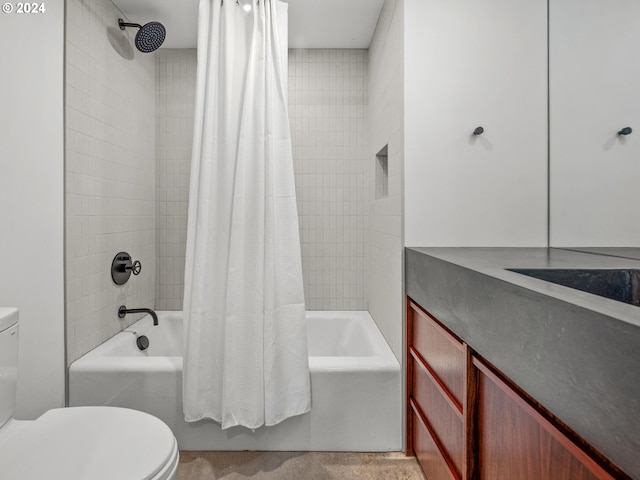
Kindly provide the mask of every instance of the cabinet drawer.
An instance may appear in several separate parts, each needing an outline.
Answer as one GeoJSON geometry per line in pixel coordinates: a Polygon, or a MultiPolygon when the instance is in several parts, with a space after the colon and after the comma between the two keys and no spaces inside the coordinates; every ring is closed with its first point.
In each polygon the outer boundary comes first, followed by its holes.
{"type": "Polygon", "coordinates": [[[420,362],[413,359],[413,384],[412,389],[415,402],[429,423],[435,437],[437,438],[456,474],[460,477],[463,470],[464,448],[463,440],[464,436],[464,426],[462,413],[456,409],[448,402],[420,362]]]}
{"type": "Polygon", "coordinates": [[[412,408],[411,411],[411,418],[413,434],[413,445],[416,456],[424,472],[429,480],[459,480],[448,467],[440,453],[437,446],[419,416],[412,408]]]}
{"type": "Polygon", "coordinates": [[[409,343],[415,349],[457,402],[460,407],[463,403],[465,374],[465,352],[463,344],[446,330],[433,318],[414,304],[409,303],[410,323],[409,328],[411,328],[409,343]]]}

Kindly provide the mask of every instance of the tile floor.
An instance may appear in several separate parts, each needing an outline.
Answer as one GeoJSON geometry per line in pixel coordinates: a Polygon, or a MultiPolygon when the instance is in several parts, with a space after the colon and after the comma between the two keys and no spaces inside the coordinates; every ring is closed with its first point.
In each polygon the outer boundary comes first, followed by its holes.
{"type": "Polygon", "coordinates": [[[198,452],[182,451],[180,455],[180,461],[177,473],[177,480],[210,480],[219,479],[232,480],[249,478],[263,480],[344,480],[424,480],[424,476],[414,457],[407,457],[402,453],[304,452],[212,452],[208,451],[198,452]]]}

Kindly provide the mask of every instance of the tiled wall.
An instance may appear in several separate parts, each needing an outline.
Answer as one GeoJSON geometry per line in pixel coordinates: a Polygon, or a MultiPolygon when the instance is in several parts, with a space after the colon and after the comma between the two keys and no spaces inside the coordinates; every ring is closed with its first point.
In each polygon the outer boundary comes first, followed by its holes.
{"type": "Polygon", "coordinates": [[[370,140],[368,152],[368,166],[373,176],[375,170],[376,154],[388,144],[388,195],[378,199],[371,193],[370,212],[371,218],[369,267],[370,277],[369,311],[399,360],[402,354],[403,277],[402,198],[403,128],[403,0],[386,0],[369,50],[369,74],[370,78],[369,99],[369,118],[370,140]]]}
{"type": "MultiPolygon", "coordinates": [[[[66,72],[66,210],[67,357],[69,363],[134,321],[136,317],[118,320],[116,312],[118,305],[173,310],[182,310],[184,259],[196,59],[196,50],[161,50],[151,55],[138,52],[132,44],[133,31],[121,32],[116,23],[121,14],[108,0],[69,0],[67,5],[66,72]],[[125,249],[144,264],[142,274],[120,288],[113,284],[108,270],[114,254],[125,249]]],[[[302,248],[305,295],[308,309],[331,310],[365,310],[369,308],[397,355],[400,347],[401,265],[401,219],[402,79],[398,72],[402,65],[400,0],[387,0],[371,49],[371,65],[367,50],[290,50],[289,55],[289,102],[302,248]],[[374,154],[389,143],[389,197],[373,201],[374,154]],[[372,77],[370,108],[368,77],[372,77]]]]}
{"type": "Polygon", "coordinates": [[[156,122],[157,156],[157,261],[156,304],[157,310],[182,310],[183,303],[184,275],[189,177],[192,144],[196,62],[196,49],[162,49],[156,55],[156,88],[157,110],[156,122]]]}
{"type": "MultiPolygon", "coordinates": [[[[367,308],[366,285],[370,181],[367,156],[367,52],[363,50],[291,50],[289,57],[289,103],[293,143],[306,301],[309,309],[331,310],[344,309],[362,310],[367,308]]],[[[158,252],[157,309],[182,310],[182,301],[189,168],[192,136],[192,117],[195,82],[195,50],[162,50],[157,57],[158,216],[157,228],[158,252]]]]}
{"type": "Polygon", "coordinates": [[[154,54],[142,54],[133,47],[133,29],[122,33],[116,22],[122,15],[109,0],[68,0],[66,8],[66,103],[65,152],[66,282],[67,362],[71,362],[136,320],[139,316],[130,316],[123,320],[117,318],[117,308],[124,303],[129,307],[154,307],[156,259],[155,124],[155,65],[154,54]],[[109,275],[113,256],[123,249],[142,262],[142,273],[123,286],[116,286],[109,275]]]}
{"type": "Polygon", "coordinates": [[[366,50],[289,50],[289,107],[293,144],[295,175],[301,238],[304,285],[307,308],[311,310],[367,310],[367,285],[369,221],[369,197],[372,190],[367,151],[367,89],[368,55],[366,50]]]}

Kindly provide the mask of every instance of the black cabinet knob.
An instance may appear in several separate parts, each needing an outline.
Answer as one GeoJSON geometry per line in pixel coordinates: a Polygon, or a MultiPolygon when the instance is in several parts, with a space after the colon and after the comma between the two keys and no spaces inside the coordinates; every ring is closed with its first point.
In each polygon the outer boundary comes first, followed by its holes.
{"type": "Polygon", "coordinates": [[[624,128],[618,132],[618,135],[628,135],[632,133],[632,128],[630,127],[626,127],[624,128]]]}
{"type": "Polygon", "coordinates": [[[473,135],[480,135],[484,132],[484,128],[480,126],[473,131],[473,135]]]}

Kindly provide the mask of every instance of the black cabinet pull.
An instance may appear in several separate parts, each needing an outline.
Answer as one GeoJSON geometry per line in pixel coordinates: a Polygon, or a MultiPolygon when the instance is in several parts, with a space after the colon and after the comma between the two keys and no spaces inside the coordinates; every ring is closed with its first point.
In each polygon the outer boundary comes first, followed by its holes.
{"type": "Polygon", "coordinates": [[[484,128],[480,126],[474,129],[476,130],[473,131],[473,135],[477,135],[476,136],[480,135],[484,132],[484,128]]]}
{"type": "Polygon", "coordinates": [[[618,132],[618,135],[628,135],[632,133],[632,128],[630,127],[626,127],[624,128],[618,132]]]}

